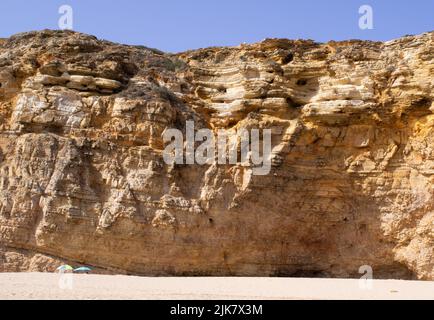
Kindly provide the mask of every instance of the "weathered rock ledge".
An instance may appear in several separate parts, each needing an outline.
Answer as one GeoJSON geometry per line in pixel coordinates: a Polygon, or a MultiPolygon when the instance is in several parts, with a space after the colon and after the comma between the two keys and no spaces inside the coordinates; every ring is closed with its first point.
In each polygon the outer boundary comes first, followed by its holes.
{"type": "Polygon", "coordinates": [[[176,54],[168,54],[144,47],[119,45],[74,32],[43,31],[19,34],[0,41],[0,271],[51,271],[61,260],[92,265],[106,271],[146,275],[268,275],[354,277],[362,265],[372,265],[375,277],[418,279],[434,279],[434,32],[410,36],[387,42],[350,41],[321,44],[302,40],[268,39],[256,44],[225,48],[208,48],[176,54]],[[164,163],[162,133],[169,128],[185,129],[185,120],[194,120],[198,128],[223,129],[272,128],[273,166],[270,175],[254,176],[249,165],[168,165],[164,163]]]}

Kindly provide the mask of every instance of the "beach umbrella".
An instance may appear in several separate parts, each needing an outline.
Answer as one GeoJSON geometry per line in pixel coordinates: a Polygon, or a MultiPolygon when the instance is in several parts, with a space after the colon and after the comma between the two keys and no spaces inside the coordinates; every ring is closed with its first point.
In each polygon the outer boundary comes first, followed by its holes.
{"type": "Polygon", "coordinates": [[[81,273],[87,273],[92,271],[92,269],[88,267],[81,267],[74,269],[74,272],[81,273]]]}
{"type": "Polygon", "coordinates": [[[69,265],[63,265],[59,266],[56,270],[57,271],[72,271],[73,269],[73,267],[69,265]]]}

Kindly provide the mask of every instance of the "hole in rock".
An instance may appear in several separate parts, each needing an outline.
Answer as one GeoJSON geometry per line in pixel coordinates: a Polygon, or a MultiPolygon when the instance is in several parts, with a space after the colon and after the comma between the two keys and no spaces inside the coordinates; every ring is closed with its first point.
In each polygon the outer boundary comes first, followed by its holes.
{"type": "Polygon", "coordinates": [[[282,60],[282,64],[287,64],[292,61],[293,61],[294,56],[293,55],[292,53],[288,53],[282,60]]]}
{"type": "Polygon", "coordinates": [[[307,80],[305,79],[300,79],[295,83],[299,86],[305,86],[307,84],[307,80]]]}
{"type": "Polygon", "coordinates": [[[302,105],[293,101],[292,99],[288,97],[287,99],[286,97],[286,102],[287,102],[289,107],[295,108],[299,108],[303,106],[302,105]]]}

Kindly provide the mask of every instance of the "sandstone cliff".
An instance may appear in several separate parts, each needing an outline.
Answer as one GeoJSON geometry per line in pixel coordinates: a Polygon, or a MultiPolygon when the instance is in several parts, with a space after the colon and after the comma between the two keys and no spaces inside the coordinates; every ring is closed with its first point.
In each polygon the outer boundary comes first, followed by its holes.
{"type": "Polygon", "coordinates": [[[168,54],[144,47],[119,45],[74,32],[44,31],[20,34],[0,41],[0,271],[52,270],[61,260],[88,264],[108,271],[145,275],[262,275],[356,277],[360,266],[372,265],[374,277],[434,279],[434,32],[406,37],[385,43],[360,41],[317,43],[311,41],[271,39],[255,44],[226,48],[210,48],[175,54],[168,54]],[[166,128],[185,129],[185,120],[194,120],[199,129],[272,128],[272,169],[269,175],[254,176],[250,165],[167,165],[162,158],[164,146],[162,134],[166,128]]]}

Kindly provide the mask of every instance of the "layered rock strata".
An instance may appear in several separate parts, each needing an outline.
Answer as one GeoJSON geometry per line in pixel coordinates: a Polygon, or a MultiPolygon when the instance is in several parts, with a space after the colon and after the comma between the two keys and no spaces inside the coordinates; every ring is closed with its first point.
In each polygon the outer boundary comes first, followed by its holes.
{"type": "Polygon", "coordinates": [[[256,44],[202,49],[171,55],[147,47],[119,45],[74,32],[42,31],[20,34],[0,41],[0,271],[51,271],[62,261],[91,265],[108,271],[144,275],[306,276],[349,277],[359,276],[359,266],[370,265],[376,277],[434,280],[434,49],[432,32],[386,42],[348,41],[321,44],[302,40],[268,39],[256,44]],[[272,129],[272,169],[268,175],[253,175],[250,163],[193,165],[173,165],[163,162],[163,132],[171,127],[185,131],[186,120],[194,121],[197,129],[226,130],[230,133],[240,129],[272,129]]]}

